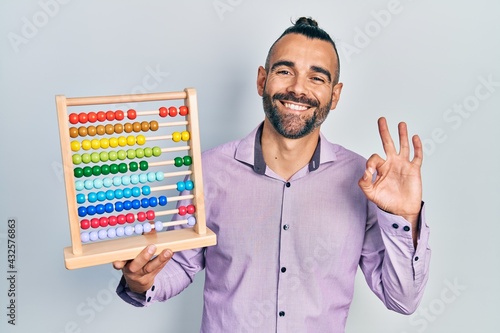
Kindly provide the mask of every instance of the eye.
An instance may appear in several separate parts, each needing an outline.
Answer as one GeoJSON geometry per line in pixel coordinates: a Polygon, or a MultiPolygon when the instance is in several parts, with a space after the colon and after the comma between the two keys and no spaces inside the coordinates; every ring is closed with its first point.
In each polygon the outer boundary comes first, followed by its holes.
{"type": "Polygon", "coordinates": [[[280,70],[276,71],[276,74],[281,75],[290,75],[291,73],[291,72],[285,69],[280,70]]]}
{"type": "Polygon", "coordinates": [[[315,76],[311,78],[312,81],[316,83],[325,83],[326,81],[323,77],[317,76],[315,76]]]}

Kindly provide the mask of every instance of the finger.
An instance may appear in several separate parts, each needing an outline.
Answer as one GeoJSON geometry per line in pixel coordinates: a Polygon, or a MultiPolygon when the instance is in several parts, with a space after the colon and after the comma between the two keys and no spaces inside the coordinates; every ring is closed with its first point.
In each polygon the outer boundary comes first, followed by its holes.
{"type": "Polygon", "coordinates": [[[388,129],[386,118],[383,117],[379,118],[378,123],[379,132],[382,142],[384,150],[387,155],[393,155],[397,154],[395,148],[392,138],[388,129]]]}
{"type": "Polygon", "coordinates": [[[112,263],[114,269],[119,270],[120,270],[126,265],[128,261],[116,261],[112,263]]]}
{"type": "Polygon", "coordinates": [[[414,163],[419,166],[423,165],[422,164],[423,158],[423,146],[421,141],[418,135],[414,135],[412,138],[412,141],[414,149],[414,157],[412,161],[412,163],[414,163]]]}
{"type": "Polygon", "coordinates": [[[145,265],[149,262],[154,255],[156,251],[156,246],[152,244],[150,245],[149,245],[145,248],[138,254],[136,258],[129,262],[127,269],[132,273],[136,273],[143,269],[145,265]]]}
{"type": "Polygon", "coordinates": [[[366,188],[366,189],[372,186],[373,176],[377,170],[379,170],[385,161],[385,160],[381,158],[378,154],[374,154],[367,160],[366,164],[366,168],[364,173],[362,177],[359,181],[358,183],[362,188],[366,188]]]}
{"type": "Polygon", "coordinates": [[[143,270],[146,274],[153,273],[162,269],[171,258],[172,258],[173,254],[171,250],[169,249],[165,249],[155,258],[147,263],[144,267],[143,270]]]}
{"type": "Polygon", "coordinates": [[[398,125],[399,138],[400,148],[400,155],[405,158],[409,159],[410,152],[410,148],[409,144],[407,127],[406,123],[402,122],[398,125]]]}

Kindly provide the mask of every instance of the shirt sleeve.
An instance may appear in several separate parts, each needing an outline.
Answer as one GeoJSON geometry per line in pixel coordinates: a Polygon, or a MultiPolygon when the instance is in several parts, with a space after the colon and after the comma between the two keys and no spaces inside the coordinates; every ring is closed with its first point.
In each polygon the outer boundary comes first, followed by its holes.
{"type": "Polygon", "coordinates": [[[417,248],[414,248],[411,224],[402,217],[385,212],[373,205],[369,209],[369,216],[360,263],[360,267],[370,288],[383,302],[387,308],[403,314],[411,314],[416,310],[422,298],[428,277],[431,252],[428,242],[430,231],[425,218],[425,208],[423,203],[418,225],[419,229],[418,233],[417,248]]]}
{"type": "Polygon", "coordinates": [[[161,271],[156,276],[153,286],[144,294],[140,294],[130,291],[123,276],[116,290],[118,296],[131,305],[138,307],[143,307],[159,301],[165,301],[177,295],[191,284],[194,280],[195,274],[204,268],[204,258],[205,248],[188,250],[175,253],[173,257],[161,271]]]}

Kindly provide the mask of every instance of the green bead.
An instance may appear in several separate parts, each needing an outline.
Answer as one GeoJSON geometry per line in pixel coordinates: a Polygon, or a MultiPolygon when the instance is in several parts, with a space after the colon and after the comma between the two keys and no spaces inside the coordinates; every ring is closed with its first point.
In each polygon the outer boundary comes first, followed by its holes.
{"type": "Polygon", "coordinates": [[[133,149],[128,149],[127,152],[127,158],[130,159],[134,159],[136,156],[135,150],[133,149]]]}
{"type": "Polygon", "coordinates": [[[94,151],[91,155],[91,161],[94,163],[99,163],[100,161],[100,157],[99,153],[95,152],[94,151]]]}
{"type": "Polygon", "coordinates": [[[135,151],[136,158],[143,158],[145,154],[144,153],[144,149],[142,148],[137,148],[135,151]]]}
{"type": "Polygon", "coordinates": [[[136,162],[130,162],[129,165],[129,170],[132,172],[134,172],[138,170],[138,163],[136,162]]]}
{"type": "Polygon", "coordinates": [[[85,177],[89,177],[92,176],[92,168],[88,166],[86,167],[84,167],[83,170],[83,174],[85,177]]]}
{"type": "Polygon", "coordinates": [[[110,166],[105,164],[101,166],[101,174],[103,175],[107,175],[109,174],[111,170],[110,166]]]}
{"type": "Polygon", "coordinates": [[[119,168],[117,164],[111,164],[110,166],[110,170],[111,174],[117,174],[119,172],[119,168]]]}
{"type": "Polygon", "coordinates": [[[184,156],[183,161],[185,166],[188,166],[192,164],[192,158],[189,156],[184,156]]]}
{"type": "Polygon", "coordinates": [[[91,157],[89,153],[86,153],[82,154],[82,162],[86,164],[90,163],[91,159],[91,157]]]}
{"type": "Polygon", "coordinates": [[[74,174],[75,178],[81,178],[83,175],[83,169],[79,167],[78,167],[74,169],[74,174]]]}
{"type": "Polygon", "coordinates": [[[101,167],[99,166],[96,166],[92,167],[92,174],[95,176],[97,176],[101,175],[101,167]]]}
{"type": "Polygon", "coordinates": [[[71,156],[73,157],[72,158],[73,164],[77,165],[81,163],[82,162],[82,158],[80,154],[75,154],[71,156]]]}
{"type": "Polygon", "coordinates": [[[126,173],[128,171],[128,167],[126,163],[120,163],[118,167],[119,168],[119,172],[122,173],[126,173]]]}
{"type": "Polygon", "coordinates": [[[103,162],[107,162],[109,158],[109,156],[108,152],[104,151],[99,154],[100,158],[100,161],[103,162]]]}
{"type": "Polygon", "coordinates": [[[118,158],[118,153],[115,151],[111,151],[108,153],[108,157],[110,161],[116,161],[118,158]]]}
{"type": "Polygon", "coordinates": [[[121,160],[125,160],[127,156],[127,154],[125,150],[120,150],[116,153],[118,154],[118,159],[121,160]]]}
{"type": "Polygon", "coordinates": [[[153,148],[153,156],[158,157],[161,155],[161,148],[157,146],[156,146],[154,147],[153,148]]]}
{"type": "Polygon", "coordinates": [[[151,157],[153,155],[153,151],[152,148],[148,147],[146,148],[144,148],[144,156],[147,157],[151,157]]]}
{"type": "Polygon", "coordinates": [[[174,165],[177,167],[181,167],[183,164],[183,159],[181,157],[178,157],[174,158],[174,165]]]}
{"type": "Polygon", "coordinates": [[[142,161],[141,160],[140,165],[139,167],[141,171],[146,171],[148,168],[148,162],[146,161],[142,161]]]}

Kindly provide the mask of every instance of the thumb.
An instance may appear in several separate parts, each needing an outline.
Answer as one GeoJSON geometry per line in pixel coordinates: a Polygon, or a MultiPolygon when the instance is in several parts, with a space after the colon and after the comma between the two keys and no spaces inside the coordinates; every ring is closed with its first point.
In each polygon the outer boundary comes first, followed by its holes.
{"type": "Polygon", "coordinates": [[[121,270],[127,263],[127,261],[114,261],[112,264],[114,269],[119,270],[121,270]]]}
{"type": "Polygon", "coordinates": [[[363,191],[365,193],[369,191],[373,188],[373,177],[374,171],[372,168],[368,167],[369,168],[366,168],[363,175],[359,181],[358,180],[358,184],[363,191]]]}

